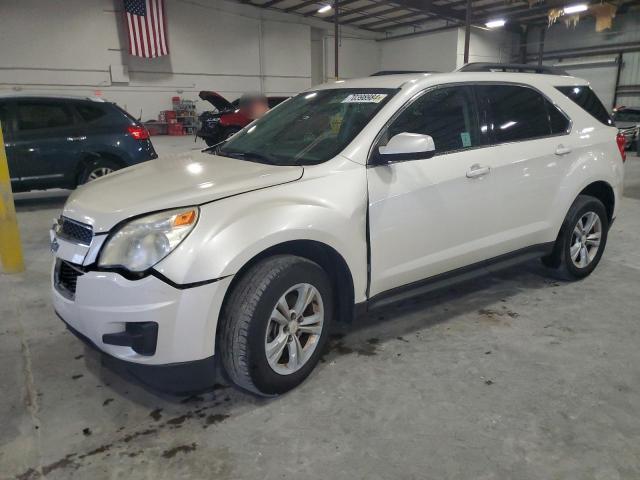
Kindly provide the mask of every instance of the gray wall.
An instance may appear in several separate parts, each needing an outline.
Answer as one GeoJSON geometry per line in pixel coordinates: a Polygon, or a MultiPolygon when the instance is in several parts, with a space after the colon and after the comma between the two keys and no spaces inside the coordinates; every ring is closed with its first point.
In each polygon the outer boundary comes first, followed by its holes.
{"type": "MultiPolygon", "coordinates": [[[[155,118],[159,111],[171,108],[171,97],[176,95],[195,100],[199,90],[215,90],[233,100],[246,91],[263,90],[266,94],[292,95],[312,85],[312,59],[315,58],[314,75],[324,78],[324,72],[317,72],[327,61],[318,61],[316,48],[312,57],[312,26],[316,40],[325,37],[332,25],[318,21],[264,10],[220,0],[166,0],[170,55],[157,59],[141,59],[129,56],[120,0],[23,0],[15,2],[0,1],[0,92],[66,94],[92,96],[98,93],[124,107],[137,117],[142,109],[143,119],[155,118]],[[128,70],[128,78],[120,78],[111,72],[128,70]]],[[[367,75],[378,68],[377,45],[370,33],[344,28],[343,50],[341,54],[345,76],[367,75]]],[[[200,101],[199,109],[210,109],[209,104],[200,101]]]]}
{"type": "MultiPolygon", "coordinates": [[[[613,21],[612,29],[599,33],[595,32],[595,20],[591,17],[583,17],[575,28],[567,28],[563,22],[558,22],[547,30],[544,50],[549,51],[580,47],[601,47],[630,42],[640,42],[640,12],[635,9],[626,14],[617,16],[613,21]]],[[[589,56],[569,58],[545,58],[544,64],[572,65],[569,69],[576,74],[586,77],[590,76],[589,70],[584,64],[591,63],[606,63],[615,58],[616,54],[609,54],[602,56],[589,56]],[[574,70],[573,66],[583,63],[583,65],[574,70]]],[[[640,85],[640,52],[629,52],[623,54],[623,67],[621,71],[620,85],[640,85]]],[[[627,95],[618,97],[617,104],[640,106],[640,95],[627,95]]],[[[537,52],[538,31],[531,31],[528,38],[528,46],[529,52],[537,52]]],[[[594,67],[594,75],[600,67],[594,67]]],[[[612,105],[606,105],[609,109],[612,105]]]]}
{"type": "MultiPolygon", "coordinates": [[[[464,28],[452,28],[445,30],[392,40],[380,41],[381,47],[381,70],[424,70],[444,72],[451,71],[463,65],[464,55],[464,28]]],[[[471,33],[469,62],[476,62],[482,61],[489,62],[507,61],[511,55],[512,41],[511,34],[503,30],[487,31],[473,28],[471,33]]]]}

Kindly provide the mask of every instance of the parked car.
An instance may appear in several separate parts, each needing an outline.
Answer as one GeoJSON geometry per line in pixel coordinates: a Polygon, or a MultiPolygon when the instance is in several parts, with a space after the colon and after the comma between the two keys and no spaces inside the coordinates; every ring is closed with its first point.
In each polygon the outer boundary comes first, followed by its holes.
{"type": "Polygon", "coordinates": [[[73,188],[124,167],[157,158],[147,130],[134,118],[115,104],[103,100],[77,97],[7,96],[0,98],[0,122],[2,126],[13,191],[56,188],[73,188]]]}
{"type": "MultiPolygon", "coordinates": [[[[213,111],[205,111],[199,116],[200,127],[196,135],[201,138],[206,142],[208,146],[213,146],[225,140],[243,128],[251,122],[250,118],[244,114],[239,107],[239,99],[230,102],[218,93],[210,91],[202,91],[198,94],[200,98],[209,102],[216,109],[213,111]]],[[[272,108],[290,97],[274,96],[269,96],[267,99],[269,108],[272,108]]]]}
{"type": "Polygon", "coordinates": [[[640,144],[638,140],[640,136],[640,108],[626,107],[619,107],[614,110],[613,117],[614,122],[620,133],[624,134],[625,140],[625,147],[628,149],[637,149],[640,154],[640,144]]]}
{"type": "Polygon", "coordinates": [[[138,377],[150,382],[165,372],[165,382],[184,387],[189,372],[211,372],[218,361],[238,386],[261,395],[281,394],[302,382],[319,362],[332,321],[349,322],[354,315],[486,270],[537,257],[567,279],[580,279],[592,273],[601,259],[621,199],[624,151],[606,110],[584,80],[560,75],[461,71],[448,74],[381,76],[330,83],[301,93],[259,119],[217,148],[143,164],[98,180],[72,194],[52,232],[54,257],[52,291],[54,309],[71,330],[106,354],[124,361],[138,377]]]}

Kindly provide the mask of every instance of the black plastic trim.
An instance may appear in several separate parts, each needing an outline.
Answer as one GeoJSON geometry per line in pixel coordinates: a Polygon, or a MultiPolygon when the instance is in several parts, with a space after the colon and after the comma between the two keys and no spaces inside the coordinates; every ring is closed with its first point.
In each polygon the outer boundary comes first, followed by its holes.
{"type": "Polygon", "coordinates": [[[473,62],[460,67],[456,72],[489,72],[500,71],[508,73],[515,71],[518,73],[525,73],[544,74],[564,76],[570,76],[567,72],[559,68],[550,66],[529,64],[507,63],[473,62]]]}
{"type": "Polygon", "coordinates": [[[135,363],[119,359],[103,351],[91,340],[68,324],[56,310],[56,314],[65,325],[67,329],[87,345],[101,354],[106,366],[116,370],[123,370],[145,385],[162,392],[176,394],[187,394],[197,392],[214,386],[217,380],[215,355],[204,359],[194,361],[155,365],[135,363]]]}
{"type": "Polygon", "coordinates": [[[478,277],[489,272],[499,270],[550,253],[553,249],[555,242],[549,242],[524,248],[495,257],[462,267],[379,293],[360,304],[356,304],[356,311],[371,310],[378,308],[412,297],[422,294],[456,283],[478,277]]]}
{"type": "Polygon", "coordinates": [[[158,327],[157,322],[125,322],[125,331],[103,334],[102,338],[102,342],[106,344],[113,345],[130,347],[137,353],[141,355],[150,356],[154,355],[157,347],[158,327]]]}

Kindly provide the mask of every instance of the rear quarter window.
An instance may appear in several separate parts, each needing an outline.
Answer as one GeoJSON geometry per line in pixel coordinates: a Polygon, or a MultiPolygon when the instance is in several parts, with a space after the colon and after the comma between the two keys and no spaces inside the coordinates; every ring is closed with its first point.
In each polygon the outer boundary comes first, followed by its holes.
{"type": "Polygon", "coordinates": [[[81,118],[86,122],[91,122],[103,117],[107,113],[101,108],[93,105],[81,104],[76,106],[76,110],[77,110],[81,118]]]}
{"type": "Polygon", "coordinates": [[[585,85],[586,86],[566,86],[556,87],[556,89],[562,93],[599,121],[608,126],[612,126],[613,122],[609,114],[597,96],[590,87],[585,85]]]}

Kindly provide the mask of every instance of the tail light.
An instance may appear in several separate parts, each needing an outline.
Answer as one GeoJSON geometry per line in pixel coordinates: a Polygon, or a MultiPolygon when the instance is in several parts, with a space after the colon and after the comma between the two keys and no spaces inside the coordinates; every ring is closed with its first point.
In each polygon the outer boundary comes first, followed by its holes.
{"type": "Polygon", "coordinates": [[[618,133],[616,137],[616,142],[622,158],[623,163],[624,162],[626,161],[626,157],[625,146],[626,141],[625,137],[622,133],[618,133]]]}
{"type": "Polygon", "coordinates": [[[141,126],[137,125],[133,125],[128,127],[127,126],[127,131],[134,139],[139,140],[145,140],[150,138],[150,135],[147,129],[141,126]]]}

